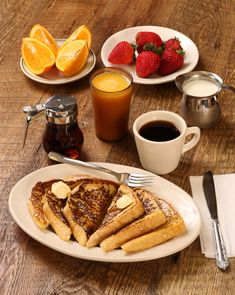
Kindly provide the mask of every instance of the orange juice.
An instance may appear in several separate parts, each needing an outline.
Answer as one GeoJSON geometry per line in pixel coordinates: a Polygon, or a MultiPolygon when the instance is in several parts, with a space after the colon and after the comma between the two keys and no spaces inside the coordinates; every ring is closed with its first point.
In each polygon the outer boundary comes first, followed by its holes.
{"type": "Polygon", "coordinates": [[[95,125],[96,135],[101,139],[108,141],[114,141],[118,140],[122,138],[127,134],[128,128],[128,123],[130,106],[132,89],[132,78],[130,74],[126,72],[116,68],[104,68],[94,73],[91,78],[91,90],[93,101],[95,125]]]}

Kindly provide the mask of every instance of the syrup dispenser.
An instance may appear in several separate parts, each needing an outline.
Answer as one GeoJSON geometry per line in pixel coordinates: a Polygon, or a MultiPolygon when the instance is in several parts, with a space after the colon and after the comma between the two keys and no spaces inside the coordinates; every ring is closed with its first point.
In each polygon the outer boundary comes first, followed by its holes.
{"type": "Polygon", "coordinates": [[[47,100],[44,104],[40,104],[32,106],[26,106],[22,109],[26,114],[26,124],[25,128],[24,141],[23,146],[25,143],[28,128],[32,121],[37,118],[43,114],[45,114],[46,118],[46,126],[43,137],[43,147],[46,152],[54,151],[65,155],[71,158],[79,159],[80,153],[83,143],[84,138],[82,132],[79,127],[77,122],[77,118],[78,110],[76,101],[74,97],[66,96],[54,95],[47,100]]]}

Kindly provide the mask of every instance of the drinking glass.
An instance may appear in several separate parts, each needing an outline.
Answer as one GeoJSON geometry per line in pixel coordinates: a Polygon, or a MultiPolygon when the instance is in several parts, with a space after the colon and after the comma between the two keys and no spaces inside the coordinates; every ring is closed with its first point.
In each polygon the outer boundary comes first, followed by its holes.
{"type": "Polygon", "coordinates": [[[93,73],[90,79],[90,85],[93,104],[95,127],[96,136],[101,139],[107,141],[116,141],[121,139],[128,133],[128,124],[132,90],[132,84],[133,80],[131,75],[127,72],[121,69],[112,67],[105,67],[93,73]]]}

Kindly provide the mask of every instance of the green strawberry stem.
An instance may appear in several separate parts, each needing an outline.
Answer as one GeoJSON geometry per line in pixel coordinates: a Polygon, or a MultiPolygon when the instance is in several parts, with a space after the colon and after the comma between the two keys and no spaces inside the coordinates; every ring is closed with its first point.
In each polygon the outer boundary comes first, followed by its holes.
{"type": "Polygon", "coordinates": [[[177,50],[175,51],[180,55],[184,55],[185,53],[186,52],[182,49],[177,50]]]}
{"type": "Polygon", "coordinates": [[[143,48],[145,52],[146,51],[151,51],[159,55],[161,55],[162,51],[162,48],[161,47],[157,47],[152,43],[146,43],[143,48]]]}

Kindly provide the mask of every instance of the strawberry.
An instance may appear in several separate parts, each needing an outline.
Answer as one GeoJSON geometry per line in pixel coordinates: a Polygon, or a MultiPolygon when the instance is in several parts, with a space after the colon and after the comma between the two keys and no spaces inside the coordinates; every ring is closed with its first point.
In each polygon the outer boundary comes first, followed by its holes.
{"type": "Polygon", "coordinates": [[[137,32],[136,39],[137,49],[138,53],[141,53],[143,50],[144,45],[147,43],[151,43],[156,47],[158,48],[159,47],[162,45],[162,41],[161,37],[157,34],[153,32],[139,32],[138,34],[137,32]]]}
{"type": "Polygon", "coordinates": [[[174,50],[173,48],[169,47],[169,48],[164,50],[162,55],[160,65],[158,71],[159,74],[163,76],[166,75],[170,74],[176,71],[180,68],[181,68],[184,62],[184,51],[182,50],[174,50]]]}
{"type": "Polygon", "coordinates": [[[143,51],[137,56],[136,61],[136,72],[139,77],[146,77],[156,72],[157,72],[158,69],[160,64],[160,56],[157,54],[150,51],[143,51]]]}
{"type": "Polygon", "coordinates": [[[173,38],[172,38],[166,41],[165,44],[165,49],[168,49],[170,47],[176,50],[182,49],[180,40],[176,37],[175,37],[173,38]]]}
{"type": "Polygon", "coordinates": [[[123,42],[120,42],[113,48],[108,57],[108,61],[113,64],[129,64],[133,62],[134,58],[134,49],[132,45],[126,41],[121,41],[123,42]]]}

